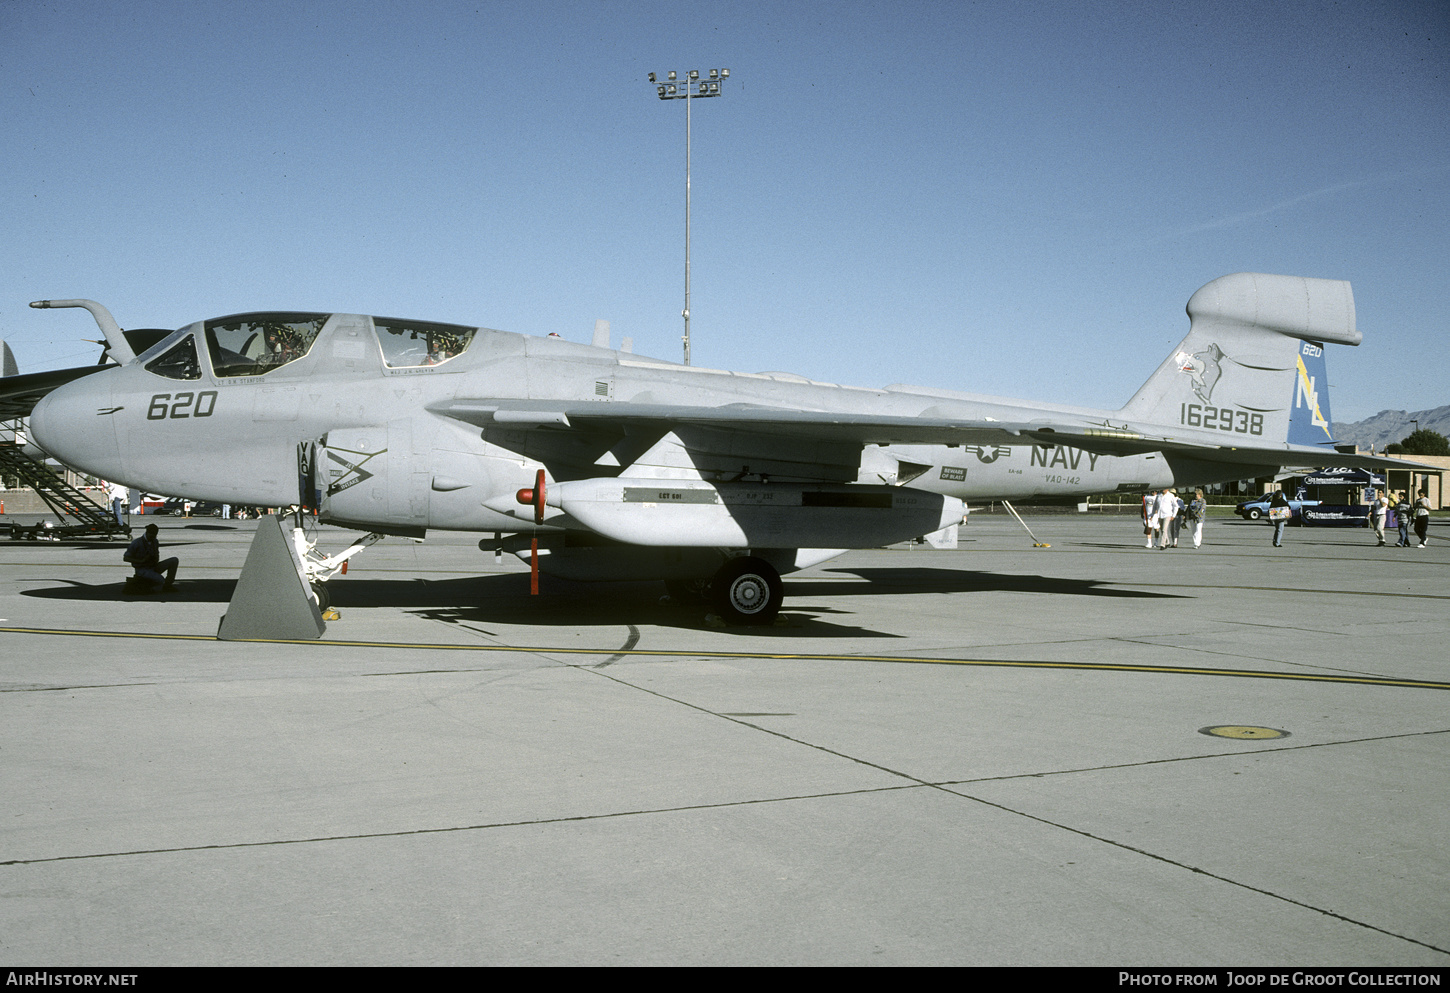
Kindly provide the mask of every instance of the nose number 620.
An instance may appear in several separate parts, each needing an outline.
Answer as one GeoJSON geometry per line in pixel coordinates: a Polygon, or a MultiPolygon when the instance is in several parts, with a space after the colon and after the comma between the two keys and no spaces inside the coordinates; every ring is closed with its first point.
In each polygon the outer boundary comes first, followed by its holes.
{"type": "Polygon", "coordinates": [[[204,391],[197,393],[185,392],[174,394],[157,394],[152,396],[147,412],[147,418],[151,420],[209,417],[213,412],[217,397],[217,391],[204,391]]]}

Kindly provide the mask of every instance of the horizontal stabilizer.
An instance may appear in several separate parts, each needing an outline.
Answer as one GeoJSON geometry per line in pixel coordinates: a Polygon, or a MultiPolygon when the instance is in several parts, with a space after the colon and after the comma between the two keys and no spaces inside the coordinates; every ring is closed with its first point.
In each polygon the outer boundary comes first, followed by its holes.
{"type": "Polygon", "coordinates": [[[1190,298],[1186,309],[1193,325],[1202,322],[1273,331],[1291,338],[1302,338],[1324,343],[1358,345],[1363,339],[1355,324],[1355,309],[1351,285],[1347,281],[1251,273],[1239,273],[1218,278],[1202,287],[1190,298]]]}

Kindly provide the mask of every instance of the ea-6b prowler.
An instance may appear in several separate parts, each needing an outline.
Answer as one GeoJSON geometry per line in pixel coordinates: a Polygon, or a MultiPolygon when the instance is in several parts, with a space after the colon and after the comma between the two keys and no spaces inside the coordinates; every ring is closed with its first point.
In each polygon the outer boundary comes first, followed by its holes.
{"type": "MultiPolygon", "coordinates": [[[[783,373],[735,373],[680,365],[609,348],[607,329],[589,345],[468,326],[340,313],[278,312],[240,314],[191,323],[136,354],[105,308],[90,301],[41,301],[35,307],[85,306],[98,318],[115,363],[52,390],[33,407],[32,436],[48,453],[79,470],[150,491],[245,505],[316,507],[320,520],[378,535],[422,536],[430,529],[510,533],[503,543],[543,572],[578,580],[649,579],[707,587],[732,623],[769,623],[782,603],[781,576],[849,550],[939,533],[962,521],[965,500],[1057,498],[1248,478],[1284,467],[1379,463],[1333,449],[1323,353],[1326,343],[1358,345],[1353,297],[1347,281],[1240,273],[1215,280],[1191,296],[1189,334],[1121,410],[1098,410],[904,386],[869,389],[826,384],[783,373]]],[[[314,579],[335,561],[314,562],[314,579]]]]}

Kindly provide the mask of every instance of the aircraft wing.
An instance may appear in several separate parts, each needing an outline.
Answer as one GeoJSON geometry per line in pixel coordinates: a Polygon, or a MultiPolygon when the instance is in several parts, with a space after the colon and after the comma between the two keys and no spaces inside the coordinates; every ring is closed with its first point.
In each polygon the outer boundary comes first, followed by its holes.
{"type": "Polygon", "coordinates": [[[1278,447],[1210,444],[1129,430],[1064,428],[1035,428],[1022,432],[1041,444],[1069,446],[1098,454],[1127,455],[1158,452],[1171,457],[1175,455],[1202,461],[1254,467],[1273,465],[1288,467],[1339,467],[1369,469],[1401,469],[1437,471],[1438,467],[1397,459],[1372,455],[1347,454],[1328,446],[1283,445],[1278,447]]]}
{"type": "Polygon", "coordinates": [[[1024,433],[1039,425],[925,416],[898,416],[863,413],[816,411],[748,404],[734,404],[715,407],[628,403],[557,403],[512,401],[454,400],[428,408],[437,413],[480,427],[549,428],[584,431],[655,429],[661,433],[681,427],[704,427],[799,440],[803,444],[822,442],[866,444],[1024,444],[1024,433]]]}
{"type": "Polygon", "coordinates": [[[967,419],[936,415],[931,411],[915,416],[793,409],[751,404],[732,404],[712,407],[658,404],[455,399],[431,406],[430,411],[482,428],[491,426],[587,433],[645,431],[659,434],[685,427],[712,428],[802,446],[803,461],[809,461],[809,445],[826,443],[860,445],[918,444],[1067,446],[1102,455],[1124,456],[1153,453],[1246,466],[1337,466],[1380,469],[1435,468],[1395,459],[1341,453],[1333,448],[1286,444],[1278,447],[1219,444],[1163,434],[1150,428],[1139,430],[1130,425],[1091,426],[1065,420],[1055,423],[1042,418],[1019,422],[967,419]]]}
{"type": "Polygon", "coordinates": [[[114,368],[114,365],[91,365],[81,367],[11,376],[0,377],[0,421],[23,418],[29,415],[39,400],[53,390],[68,383],[106,368],[114,368]]]}

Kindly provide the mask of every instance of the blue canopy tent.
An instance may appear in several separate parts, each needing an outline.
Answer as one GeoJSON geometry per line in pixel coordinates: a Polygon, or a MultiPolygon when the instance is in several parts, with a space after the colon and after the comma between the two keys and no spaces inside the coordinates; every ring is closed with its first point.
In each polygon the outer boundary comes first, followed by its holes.
{"type": "Polygon", "coordinates": [[[1304,476],[1302,487],[1309,501],[1301,508],[1301,520],[1304,525],[1341,525],[1365,527],[1369,525],[1371,491],[1382,491],[1385,486],[1385,476],[1364,469],[1329,468],[1304,476]]]}
{"type": "Polygon", "coordinates": [[[1369,487],[1381,489],[1385,486],[1385,477],[1381,474],[1376,474],[1364,469],[1338,468],[1329,468],[1305,476],[1303,482],[1305,486],[1334,485],[1369,487]]]}

